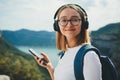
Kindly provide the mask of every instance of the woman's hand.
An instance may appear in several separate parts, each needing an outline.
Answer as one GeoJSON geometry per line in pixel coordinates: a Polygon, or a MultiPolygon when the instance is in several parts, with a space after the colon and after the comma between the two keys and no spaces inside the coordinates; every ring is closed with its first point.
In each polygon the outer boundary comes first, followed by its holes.
{"type": "Polygon", "coordinates": [[[42,53],[39,54],[42,55],[42,58],[39,58],[35,56],[34,57],[38,64],[43,67],[49,69],[47,68],[52,67],[52,65],[50,61],[50,60],[46,54],[42,52],[42,53]]]}
{"type": "Polygon", "coordinates": [[[42,58],[38,58],[37,56],[34,56],[35,59],[39,65],[47,69],[49,72],[52,79],[53,80],[54,80],[54,70],[51,63],[49,58],[48,57],[45,53],[40,53],[42,56],[42,58]]]}

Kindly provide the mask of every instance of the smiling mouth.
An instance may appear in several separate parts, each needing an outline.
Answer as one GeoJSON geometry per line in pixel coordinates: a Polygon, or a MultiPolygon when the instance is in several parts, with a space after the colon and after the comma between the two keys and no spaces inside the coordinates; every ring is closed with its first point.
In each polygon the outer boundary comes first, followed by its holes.
{"type": "Polygon", "coordinates": [[[67,29],[64,31],[75,31],[75,29],[67,29]]]}

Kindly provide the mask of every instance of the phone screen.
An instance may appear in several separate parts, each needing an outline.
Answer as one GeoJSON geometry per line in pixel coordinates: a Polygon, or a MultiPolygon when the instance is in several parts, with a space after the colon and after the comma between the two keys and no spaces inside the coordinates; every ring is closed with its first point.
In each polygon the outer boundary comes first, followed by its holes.
{"type": "Polygon", "coordinates": [[[31,48],[30,50],[29,48],[29,52],[33,54],[31,55],[37,56],[35,57],[41,58],[41,55],[36,52],[31,48]]]}

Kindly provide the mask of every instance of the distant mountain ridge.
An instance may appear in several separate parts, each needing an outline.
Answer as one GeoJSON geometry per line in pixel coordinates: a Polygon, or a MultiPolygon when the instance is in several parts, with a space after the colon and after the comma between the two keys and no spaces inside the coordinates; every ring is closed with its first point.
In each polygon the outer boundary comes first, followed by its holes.
{"type": "Polygon", "coordinates": [[[96,31],[94,31],[91,33],[92,43],[94,45],[95,45],[101,49],[102,49],[103,52],[108,51],[110,52],[106,52],[110,54],[110,55],[114,53],[116,52],[114,51],[119,51],[120,53],[120,22],[118,23],[109,24],[104,27],[103,27],[96,31]],[[103,50],[104,48],[105,50],[106,51],[103,50]]]}
{"type": "Polygon", "coordinates": [[[9,41],[7,42],[13,45],[17,45],[30,46],[46,46],[53,45],[51,46],[55,45],[55,32],[40,31],[34,31],[23,29],[16,31],[7,31],[9,30],[2,31],[2,36],[7,40],[5,41],[9,41]]]}
{"type": "Polygon", "coordinates": [[[92,31],[92,35],[105,34],[111,34],[120,33],[120,22],[116,23],[112,23],[105,26],[101,28],[96,31],[92,31]]]}

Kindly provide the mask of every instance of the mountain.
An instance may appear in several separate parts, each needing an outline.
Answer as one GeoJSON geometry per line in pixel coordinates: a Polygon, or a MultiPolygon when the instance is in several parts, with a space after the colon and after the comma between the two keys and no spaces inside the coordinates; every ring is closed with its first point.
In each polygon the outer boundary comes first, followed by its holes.
{"type": "Polygon", "coordinates": [[[20,51],[11,45],[6,42],[1,36],[0,39],[0,75],[6,75],[10,77],[10,80],[51,80],[49,75],[46,69],[42,68],[43,67],[38,66],[36,62],[31,55],[24,53],[21,51],[20,51]]]}
{"type": "Polygon", "coordinates": [[[116,34],[120,33],[120,22],[116,23],[112,23],[105,26],[96,31],[92,31],[92,35],[96,35],[105,34],[116,34]]]}
{"type": "Polygon", "coordinates": [[[14,31],[7,31],[9,30],[2,31],[2,35],[7,42],[13,44],[11,45],[15,45],[30,46],[45,46],[50,45],[55,46],[55,32],[40,31],[32,31],[24,29],[20,29],[22,30],[14,31]]]}
{"type": "Polygon", "coordinates": [[[106,51],[110,51],[108,52],[111,57],[113,53],[111,52],[118,51],[119,52],[120,51],[119,46],[120,48],[120,23],[112,23],[114,24],[109,24],[103,27],[96,31],[91,32],[92,42],[93,44],[99,47],[104,49],[104,48],[108,50],[106,51]]]}
{"type": "Polygon", "coordinates": [[[103,27],[96,31],[91,32],[92,44],[98,48],[101,52],[102,55],[106,55],[109,56],[115,65],[119,74],[119,80],[120,78],[120,22],[118,23],[109,24],[103,27]]]}

